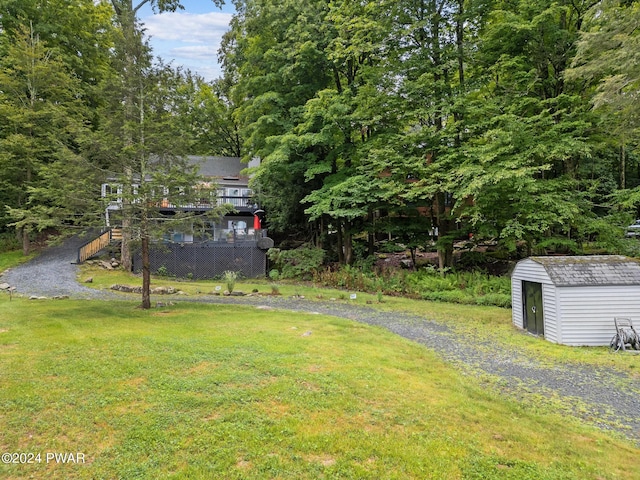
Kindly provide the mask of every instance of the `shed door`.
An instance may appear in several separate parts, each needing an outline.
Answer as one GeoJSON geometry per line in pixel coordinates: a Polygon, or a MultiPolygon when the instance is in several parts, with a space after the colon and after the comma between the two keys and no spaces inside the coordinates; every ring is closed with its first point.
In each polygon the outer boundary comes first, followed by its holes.
{"type": "Polygon", "coordinates": [[[542,284],[538,283],[523,281],[523,285],[524,321],[524,327],[530,332],[537,335],[544,335],[542,288],[542,284]]]}

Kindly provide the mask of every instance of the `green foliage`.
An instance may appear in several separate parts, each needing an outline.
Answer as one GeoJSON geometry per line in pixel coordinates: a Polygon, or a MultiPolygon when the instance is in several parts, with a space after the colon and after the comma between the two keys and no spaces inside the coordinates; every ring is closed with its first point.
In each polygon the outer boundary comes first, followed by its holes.
{"type": "Polygon", "coordinates": [[[309,279],[316,273],[321,266],[323,262],[325,254],[325,250],[309,245],[305,245],[293,250],[283,250],[275,248],[270,249],[267,254],[271,262],[277,267],[276,271],[279,278],[286,278],[309,279]]]}
{"type": "Polygon", "coordinates": [[[17,250],[22,246],[20,241],[13,232],[7,232],[5,233],[0,233],[0,253],[5,252],[14,251],[12,250],[17,250]]]}
{"type": "Polygon", "coordinates": [[[408,272],[404,270],[378,273],[372,272],[367,273],[359,269],[347,265],[334,270],[328,269],[318,272],[313,279],[316,284],[372,293],[381,298],[383,294],[392,295],[404,295],[434,301],[440,301],[465,304],[493,305],[507,308],[511,306],[511,285],[509,276],[499,277],[477,272],[463,272],[449,273],[443,276],[434,268],[425,269],[415,272],[408,272]]]}
{"type": "Polygon", "coordinates": [[[223,274],[223,279],[226,285],[228,293],[232,293],[234,291],[235,285],[238,278],[238,272],[232,271],[225,271],[223,274]]]}

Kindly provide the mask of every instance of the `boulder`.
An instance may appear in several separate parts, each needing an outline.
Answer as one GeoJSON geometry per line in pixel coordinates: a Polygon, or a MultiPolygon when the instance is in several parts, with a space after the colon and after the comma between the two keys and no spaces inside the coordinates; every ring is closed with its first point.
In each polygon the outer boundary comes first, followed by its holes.
{"type": "Polygon", "coordinates": [[[0,283],[0,290],[8,290],[12,287],[7,283],[0,283]]]}

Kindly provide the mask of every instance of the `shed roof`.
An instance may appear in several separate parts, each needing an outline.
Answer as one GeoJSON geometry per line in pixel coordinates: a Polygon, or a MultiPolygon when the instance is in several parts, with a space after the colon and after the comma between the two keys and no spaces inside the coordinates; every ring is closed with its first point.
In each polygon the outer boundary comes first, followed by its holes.
{"type": "Polygon", "coordinates": [[[531,260],[543,266],[554,284],[558,286],[593,286],[616,285],[640,285],[640,262],[634,259],[618,255],[594,255],[592,256],[562,256],[530,257],[531,260]]]}

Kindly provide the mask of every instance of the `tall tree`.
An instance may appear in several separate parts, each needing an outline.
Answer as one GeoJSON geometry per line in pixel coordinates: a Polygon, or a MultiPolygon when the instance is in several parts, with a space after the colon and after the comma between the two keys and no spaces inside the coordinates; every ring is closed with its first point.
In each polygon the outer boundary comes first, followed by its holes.
{"type": "MultiPolygon", "coordinates": [[[[30,247],[29,238],[31,231],[40,231],[48,227],[60,227],[63,220],[74,219],[71,196],[84,197],[79,189],[68,187],[60,189],[59,179],[64,170],[82,166],[77,149],[86,133],[84,124],[87,118],[86,105],[80,100],[82,91],[79,80],[69,71],[57,52],[47,47],[39,38],[33,28],[17,29],[0,62],[0,144],[4,153],[0,158],[0,166],[2,171],[3,195],[10,216],[21,235],[24,254],[28,254],[30,247]]],[[[88,174],[91,170],[89,165],[84,164],[85,168],[77,173],[88,174]]],[[[82,192],[86,194],[86,183],[82,183],[82,192]]]]}
{"type": "Polygon", "coordinates": [[[80,207],[79,201],[88,201],[96,195],[87,195],[86,185],[93,170],[83,155],[85,147],[90,144],[89,129],[97,127],[96,107],[101,102],[97,87],[106,74],[111,39],[110,34],[111,11],[91,0],[53,0],[46,2],[38,0],[1,0],[0,5],[0,55],[2,59],[1,83],[3,109],[5,118],[0,127],[0,139],[6,146],[3,152],[0,180],[7,187],[0,189],[0,229],[4,229],[9,220],[5,206],[9,206],[25,228],[21,230],[24,247],[28,249],[28,231],[49,225],[58,228],[79,222],[79,212],[89,212],[89,208],[80,207]],[[63,189],[52,187],[46,196],[47,182],[54,182],[54,173],[64,170],[58,167],[63,158],[69,159],[68,169],[77,171],[76,183],[63,189]],[[38,141],[47,148],[27,151],[17,145],[15,141],[29,138],[33,148],[38,141]],[[30,188],[37,188],[41,198],[40,213],[35,215],[35,199],[30,188]],[[45,174],[40,168],[52,164],[52,169],[45,174]],[[28,197],[32,205],[27,209],[28,197]]]}
{"type": "Polygon", "coordinates": [[[475,225],[476,230],[500,240],[512,251],[518,242],[525,241],[529,253],[533,247],[570,242],[583,219],[590,216],[591,205],[579,179],[580,165],[591,157],[592,146],[585,140],[592,128],[584,100],[576,90],[566,84],[564,74],[573,56],[579,28],[583,21],[584,7],[578,2],[555,2],[541,1],[532,3],[499,2],[482,33],[482,47],[477,54],[482,71],[483,84],[468,96],[465,127],[470,134],[469,141],[451,178],[457,182],[457,214],[475,225]]]}
{"type": "MultiPolygon", "coordinates": [[[[144,5],[149,4],[157,12],[175,11],[184,8],[180,0],[111,0],[121,35],[121,59],[117,72],[122,78],[125,87],[122,91],[122,106],[127,122],[131,122],[140,117],[141,111],[136,109],[135,102],[136,93],[141,87],[140,81],[143,76],[143,70],[147,67],[148,55],[143,40],[142,32],[137,20],[137,13],[144,5]]],[[[122,222],[123,232],[121,252],[121,260],[125,269],[131,269],[132,263],[131,240],[132,228],[131,219],[125,217],[122,222]]],[[[133,172],[125,166],[125,173],[130,180],[125,182],[123,188],[128,191],[124,198],[131,198],[130,186],[133,182],[133,172]]],[[[133,138],[129,128],[124,132],[126,146],[125,151],[135,151],[133,138]]],[[[223,4],[223,0],[211,0],[218,6],[223,4]]]]}
{"type": "Polygon", "coordinates": [[[628,187],[626,179],[628,150],[638,147],[640,139],[640,109],[638,102],[640,87],[640,70],[639,61],[640,34],[637,28],[640,17],[640,4],[634,2],[607,0],[595,4],[587,14],[585,29],[578,43],[578,49],[571,68],[567,73],[568,78],[586,88],[596,88],[591,100],[595,109],[601,117],[608,135],[616,139],[619,153],[619,187],[624,190],[628,187]]]}

